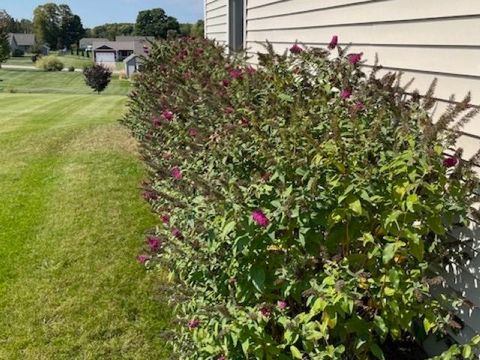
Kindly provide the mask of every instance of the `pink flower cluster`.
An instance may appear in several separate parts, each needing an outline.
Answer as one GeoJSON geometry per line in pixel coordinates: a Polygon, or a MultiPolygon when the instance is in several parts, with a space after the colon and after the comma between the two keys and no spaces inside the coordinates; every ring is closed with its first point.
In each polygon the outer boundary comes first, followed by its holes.
{"type": "Polygon", "coordinates": [[[352,93],[351,89],[345,89],[341,91],[340,96],[341,98],[345,100],[350,98],[352,94],[352,93]]]}
{"type": "Polygon", "coordinates": [[[152,252],[155,252],[159,250],[162,244],[160,238],[159,238],[155,236],[150,236],[147,238],[147,242],[152,252]]]}
{"type": "Polygon", "coordinates": [[[188,326],[189,330],[193,330],[199,327],[200,325],[200,321],[197,319],[193,319],[188,322],[188,326]]]}
{"type": "Polygon", "coordinates": [[[256,209],[258,210],[253,211],[251,216],[253,221],[258,225],[262,227],[266,227],[270,224],[270,220],[267,217],[263,212],[262,210],[256,209]]]}
{"type": "Polygon", "coordinates": [[[349,61],[352,65],[354,65],[361,61],[363,54],[364,53],[352,53],[347,56],[349,61]]]}
{"type": "Polygon", "coordinates": [[[180,229],[176,228],[173,228],[171,232],[174,237],[180,240],[183,239],[183,235],[180,229]]]}
{"type": "Polygon", "coordinates": [[[331,40],[328,46],[328,49],[332,50],[336,48],[338,44],[338,36],[336,35],[334,35],[331,40]]]}
{"type": "Polygon", "coordinates": [[[243,78],[243,71],[240,69],[233,69],[229,71],[229,73],[230,77],[235,80],[242,80],[243,78]]]}
{"type": "Polygon", "coordinates": [[[181,180],[183,178],[183,174],[181,170],[178,166],[176,166],[171,169],[171,175],[174,179],[179,180],[181,180]]]}
{"type": "Polygon", "coordinates": [[[145,264],[149,259],[150,261],[150,256],[146,255],[140,255],[137,257],[137,261],[142,265],[146,265],[145,264]]]}
{"type": "Polygon", "coordinates": [[[305,50],[296,43],[290,48],[290,52],[293,54],[300,54],[305,50]]]}
{"type": "Polygon", "coordinates": [[[260,311],[261,315],[265,317],[270,317],[272,313],[271,309],[265,306],[260,309],[260,311]]]}
{"type": "Polygon", "coordinates": [[[164,214],[161,216],[161,220],[163,224],[168,225],[170,222],[170,215],[166,214],[164,214]]]}
{"type": "Polygon", "coordinates": [[[277,302],[277,306],[279,310],[284,310],[288,308],[288,302],[285,300],[281,300],[277,302]]]}
{"type": "Polygon", "coordinates": [[[174,118],[174,113],[171,111],[167,110],[162,113],[162,117],[168,122],[172,121],[174,118]]]}
{"type": "Polygon", "coordinates": [[[443,166],[447,168],[455,167],[458,163],[458,158],[454,157],[448,157],[443,160],[443,166]]]}

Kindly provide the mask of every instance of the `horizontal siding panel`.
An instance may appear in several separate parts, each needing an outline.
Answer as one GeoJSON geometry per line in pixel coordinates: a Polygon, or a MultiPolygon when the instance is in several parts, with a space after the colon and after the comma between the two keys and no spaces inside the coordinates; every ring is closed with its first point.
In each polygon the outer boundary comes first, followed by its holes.
{"type": "Polygon", "coordinates": [[[206,1],[205,4],[206,9],[213,8],[217,7],[219,4],[224,2],[226,0],[208,0],[210,1],[206,1]]]}
{"type": "MultiPolygon", "coordinates": [[[[434,71],[423,71],[403,68],[391,67],[381,61],[380,64],[385,67],[379,74],[385,73],[389,71],[404,71],[403,83],[406,83],[414,77],[415,81],[410,89],[418,89],[421,94],[425,94],[431,84],[433,79],[437,77],[439,81],[435,95],[437,98],[448,100],[452,94],[457,94],[457,99],[462,98],[470,90],[473,98],[472,104],[480,105],[480,80],[475,77],[469,76],[459,76],[455,75],[438,73],[434,71]]],[[[257,43],[248,42],[249,51],[253,54],[258,51],[264,52],[264,47],[257,43]]],[[[275,51],[282,52],[288,47],[283,44],[274,44],[275,51]]],[[[379,56],[382,60],[382,53],[379,49],[379,56]]],[[[480,136],[480,131],[472,133],[480,136]]]]}
{"type": "MultiPolygon", "coordinates": [[[[429,71],[459,75],[472,76],[476,76],[480,82],[480,48],[451,48],[413,47],[396,47],[386,46],[381,48],[371,45],[365,46],[352,46],[351,52],[363,52],[367,64],[374,65],[375,55],[378,54],[380,63],[386,66],[398,68],[403,68],[420,71],[429,71]]],[[[248,47],[255,51],[261,50],[264,46],[249,42],[248,47]]],[[[284,51],[289,44],[280,43],[282,44],[273,43],[279,51],[284,51]]],[[[305,45],[312,45],[307,43],[305,45]]]]}
{"type": "Polygon", "coordinates": [[[213,10],[217,9],[221,7],[226,7],[227,3],[227,0],[213,0],[215,1],[208,2],[205,7],[207,14],[213,10]]]}
{"type": "MultiPolygon", "coordinates": [[[[248,9],[267,8],[271,11],[275,11],[275,8],[285,5],[291,10],[297,7],[296,3],[305,2],[301,0],[247,0],[247,5],[248,9]]],[[[345,5],[367,1],[365,0],[323,0],[322,5],[326,7],[333,6],[345,5]]],[[[384,0],[375,0],[378,1],[386,1],[384,0]]]]}
{"type": "Polygon", "coordinates": [[[214,25],[225,24],[226,26],[227,22],[227,18],[226,14],[224,14],[219,16],[211,18],[208,18],[205,24],[206,27],[214,25]]]}
{"type": "Polygon", "coordinates": [[[214,33],[212,34],[223,32],[221,33],[225,33],[226,31],[227,24],[225,23],[221,23],[223,24],[211,25],[207,25],[206,28],[207,34],[210,33],[214,33]]]}
{"type": "Polygon", "coordinates": [[[267,5],[263,4],[263,6],[254,5],[259,2],[250,0],[248,3],[248,16],[250,19],[254,19],[266,17],[281,16],[288,14],[325,9],[344,7],[348,7],[349,9],[354,10],[351,6],[372,2],[372,0],[324,0],[320,2],[313,0],[296,0],[293,5],[291,1],[271,2],[267,5]]]}
{"type": "Polygon", "coordinates": [[[428,21],[399,23],[361,24],[343,26],[337,25],[327,27],[321,26],[314,28],[285,29],[284,25],[289,21],[285,19],[273,29],[266,31],[253,27],[248,22],[247,40],[252,42],[259,41],[263,42],[267,39],[272,42],[285,43],[291,43],[297,41],[313,44],[326,45],[333,35],[338,35],[341,43],[346,44],[350,43],[360,45],[409,45],[450,46],[480,47],[480,31],[472,31],[479,28],[480,19],[467,19],[451,19],[439,21],[428,21]]]}
{"type": "Polygon", "coordinates": [[[226,43],[227,39],[227,34],[224,32],[220,32],[222,33],[207,33],[207,38],[214,40],[215,40],[218,42],[226,43]]]}
{"type": "Polygon", "coordinates": [[[206,13],[207,19],[214,17],[222,16],[227,14],[227,6],[225,5],[222,6],[211,10],[207,10],[207,15],[206,13]]]}
{"type": "Polygon", "coordinates": [[[461,6],[450,0],[402,0],[358,2],[347,6],[328,8],[325,3],[314,0],[298,0],[279,3],[272,6],[250,10],[248,14],[249,25],[250,29],[277,28],[281,23],[285,29],[303,27],[328,26],[346,24],[353,24],[406,21],[437,18],[480,15],[480,0],[463,0],[461,6]]]}
{"type": "Polygon", "coordinates": [[[227,0],[214,0],[206,3],[205,16],[206,14],[205,23],[205,33],[207,38],[215,40],[221,44],[225,43],[227,39],[227,0]]]}

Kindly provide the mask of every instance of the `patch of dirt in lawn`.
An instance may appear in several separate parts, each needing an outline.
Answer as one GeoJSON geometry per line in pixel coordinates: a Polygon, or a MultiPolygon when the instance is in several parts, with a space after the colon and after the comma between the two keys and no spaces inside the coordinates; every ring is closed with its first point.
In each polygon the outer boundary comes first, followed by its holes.
{"type": "Polygon", "coordinates": [[[108,151],[134,153],[138,153],[138,146],[137,142],[130,134],[128,130],[117,124],[111,125],[104,125],[82,131],[76,138],[65,147],[65,151],[69,153],[86,153],[108,151]]]}

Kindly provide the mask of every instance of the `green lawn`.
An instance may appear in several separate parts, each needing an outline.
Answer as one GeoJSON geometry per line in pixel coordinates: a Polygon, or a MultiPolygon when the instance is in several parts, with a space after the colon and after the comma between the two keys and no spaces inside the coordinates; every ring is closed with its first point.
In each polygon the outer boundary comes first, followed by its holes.
{"type": "MultiPolygon", "coordinates": [[[[92,94],[94,91],[85,85],[83,74],[78,72],[47,72],[32,70],[24,70],[0,69],[0,92],[42,93],[82,94],[92,94]]],[[[131,83],[127,80],[122,80],[114,76],[108,88],[104,93],[106,95],[127,95],[131,83]]]]}
{"type": "MultiPolygon", "coordinates": [[[[59,56],[55,53],[50,53],[53,55],[57,55],[64,64],[65,68],[72,66],[78,69],[80,69],[93,63],[92,58],[82,57],[83,56],[69,55],[59,56]]],[[[34,64],[31,60],[31,55],[27,54],[22,57],[12,57],[4,64],[11,65],[34,66],[34,64]]]]}
{"type": "MultiPolygon", "coordinates": [[[[138,158],[135,141],[116,123],[124,110],[126,96],[113,96],[53,94],[0,94],[0,284],[0,359],[44,360],[57,359],[167,359],[164,340],[159,334],[169,323],[169,308],[158,297],[158,282],[138,265],[135,258],[144,245],[144,231],[158,222],[140,195],[139,184],[144,174],[144,168],[138,158]]],[[[63,78],[65,92],[84,92],[73,78],[63,78]]],[[[59,74],[44,74],[52,77],[46,89],[59,86],[59,74]]],[[[42,83],[41,79],[31,79],[31,73],[15,76],[42,83]]],[[[33,84],[23,84],[20,88],[33,89],[33,84]]],[[[0,77],[5,79],[6,72],[2,71],[0,77]]]]}
{"type": "MultiPolygon", "coordinates": [[[[90,58],[67,54],[69,55],[58,56],[60,60],[64,63],[65,69],[68,69],[71,65],[77,69],[82,69],[86,66],[93,64],[93,60],[90,56],[90,58]]],[[[6,65],[34,66],[35,65],[31,60],[31,55],[26,55],[22,57],[12,57],[6,61],[6,65]]],[[[124,66],[123,62],[116,62],[116,70],[124,70],[124,66]]],[[[56,55],[56,53],[51,53],[52,55],[56,55]]]]}
{"type": "Polygon", "coordinates": [[[66,55],[62,56],[59,56],[59,59],[64,63],[65,67],[65,68],[69,68],[71,66],[75,67],[77,69],[82,69],[86,66],[93,64],[93,60],[94,59],[85,57],[73,55],[66,55]]]}

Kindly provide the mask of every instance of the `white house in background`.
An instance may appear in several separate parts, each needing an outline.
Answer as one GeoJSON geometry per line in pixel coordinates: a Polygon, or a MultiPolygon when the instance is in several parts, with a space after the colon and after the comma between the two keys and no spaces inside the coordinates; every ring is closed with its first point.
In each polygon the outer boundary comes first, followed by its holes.
{"type": "Polygon", "coordinates": [[[94,41],[92,45],[94,61],[98,64],[101,64],[107,67],[114,68],[116,67],[116,63],[123,61],[131,55],[133,54],[146,56],[149,54],[151,47],[151,42],[144,37],[143,38],[112,41],[94,41]]]}
{"type": "Polygon", "coordinates": [[[15,33],[9,33],[8,35],[9,43],[12,53],[16,50],[20,50],[24,52],[25,53],[31,53],[32,50],[35,45],[35,35],[33,34],[15,33]]]}
{"type": "MultiPolygon", "coordinates": [[[[283,51],[297,41],[311,47],[326,47],[333,35],[338,35],[341,45],[352,44],[352,52],[363,52],[367,68],[372,65],[377,53],[385,71],[403,71],[405,82],[415,77],[414,86],[424,93],[435,77],[439,80],[436,93],[438,100],[437,109],[440,113],[448,104],[448,99],[453,92],[460,99],[471,90],[474,105],[480,106],[480,0],[394,0],[384,1],[350,0],[205,0],[205,36],[227,46],[234,51],[244,49],[253,57],[252,62],[257,62],[256,53],[263,50],[262,44],[268,39],[278,51],[283,51]]],[[[480,227],[472,224],[472,229],[459,230],[455,235],[475,240],[472,247],[473,260],[449,267],[445,274],[449,287],[460,293],[475,306],[471,309],[466,308],[458,315],[465,326],[459,334],[451,334],[452,338],[462,343],[480,332],[480,227]]],[[[463,147],[467,158],[474,154],[480,147],[480,117],[468,124],[462,134],[459,145],[463,147]]],[[[439,344],[426,343],[426,348],[430,353],[439,349],[439,344]]]]}

